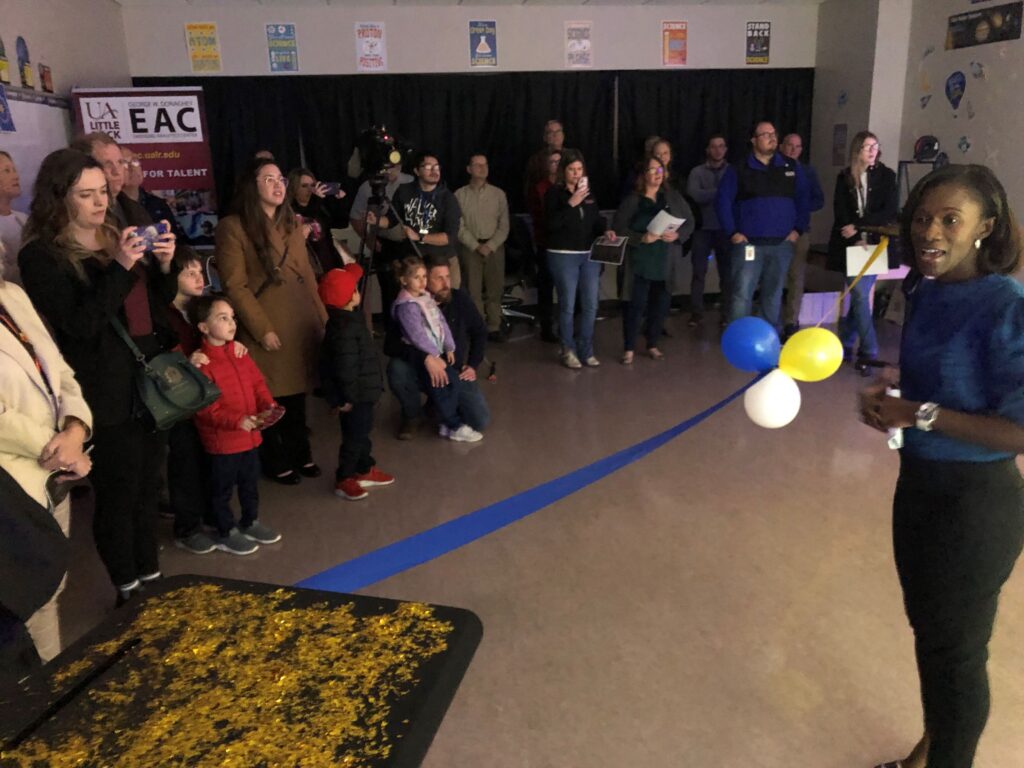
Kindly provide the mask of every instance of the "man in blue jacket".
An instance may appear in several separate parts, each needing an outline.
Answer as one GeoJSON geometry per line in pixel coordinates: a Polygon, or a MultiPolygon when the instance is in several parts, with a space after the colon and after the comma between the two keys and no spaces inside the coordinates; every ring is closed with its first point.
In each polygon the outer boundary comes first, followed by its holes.
{"type": "Polygon", "coordinates": [[[751,314],[754,293],[760,288],[759,315],[778,328],[780,319],[782,293],[796,242],[809,227],[809,190],[807,180],[799,164],[778,153],[778,137],[773,123],[762,121],[756,124],[751,138],[752,150],[748,156],[723,174],[715,203],[720,226],[729,237],[732,283],[727,315],[729,322],[751,314]]]}

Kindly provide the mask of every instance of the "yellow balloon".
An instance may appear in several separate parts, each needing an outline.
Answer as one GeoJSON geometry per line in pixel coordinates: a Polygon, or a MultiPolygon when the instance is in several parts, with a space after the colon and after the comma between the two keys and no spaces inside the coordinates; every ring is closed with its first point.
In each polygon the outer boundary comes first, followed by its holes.
{"type": "Polygon", "coordinates": [[[779,369],[798,381],[813,382],[824,380],[836,372],[842,364],[843,352],[841,341],[834,333],[824,328],[814,327],[801,330],[791,336],[782,348],[779,361],[779,369]]]}

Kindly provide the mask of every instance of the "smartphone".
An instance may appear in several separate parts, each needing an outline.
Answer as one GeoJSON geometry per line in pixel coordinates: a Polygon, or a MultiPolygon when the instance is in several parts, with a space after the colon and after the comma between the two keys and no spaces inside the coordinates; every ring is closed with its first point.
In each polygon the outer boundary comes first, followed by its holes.
{"type": "Polygon", "coordinates": [[[336,196],[341,189],[341,182],[321,182],[325,187],[324,191],[326,196],[336,196]]]}
{"type": "Polygon", "coordinates": [[[589,189],[589,180],[587,176],[582,176],[579,182],[579,188],[584,188],[589,189]]]}
{"type": "Polygon", "coordinates": [[[169,226],[162,221],[145,227],[135,227],[134,236],[145,239],[145,251],[152,251],[155,241],[161,236],[170,232],[169,226]]]}

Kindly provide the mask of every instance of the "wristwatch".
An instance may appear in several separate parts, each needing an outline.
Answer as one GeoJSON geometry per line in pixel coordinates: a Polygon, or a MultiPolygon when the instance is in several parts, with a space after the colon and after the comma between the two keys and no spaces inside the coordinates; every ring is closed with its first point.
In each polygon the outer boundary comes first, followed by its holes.
{"type": "Polygon", "coordinates": [[[917,429],[925,432],[932,431],[940,409],[938,404],[933,402],[925,402],[916,410],[916,423],[915,425],[917,429]]]}

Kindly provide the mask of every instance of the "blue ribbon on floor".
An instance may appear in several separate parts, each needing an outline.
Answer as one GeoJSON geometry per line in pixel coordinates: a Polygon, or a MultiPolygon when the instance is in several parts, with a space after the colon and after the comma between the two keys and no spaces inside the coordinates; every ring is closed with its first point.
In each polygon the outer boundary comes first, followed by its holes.
{"type": "Polygon", "coordinates": [[[724,399],[698,414],[657,435],[572,472],[500,501],[335,566],[298,583],[298,587],[337,592],[352,592],[442,556],[540,510],[640,459],[679,435],[697,425],[730,403],[763,377],[762,373],[724,399]]]}

